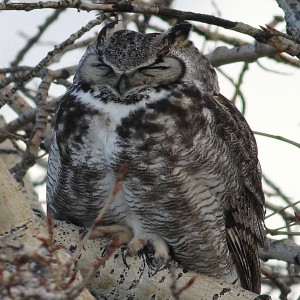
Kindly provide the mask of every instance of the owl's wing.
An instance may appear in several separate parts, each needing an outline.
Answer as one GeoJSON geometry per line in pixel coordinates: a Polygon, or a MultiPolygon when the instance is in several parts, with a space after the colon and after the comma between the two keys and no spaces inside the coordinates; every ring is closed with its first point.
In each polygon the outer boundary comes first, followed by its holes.
{"type": "Polygon", "coordinates": [[[79,184],[74,176],[74,169],[71,164],[71,159],[68,159],[66,152],[61,150],[62,148],[66,148],[67,140],[64,141],[65,145],[59,146],[57,140],[57,133],[55,130],[53,133],[51,146],[49,152],[47,176],[47,192],[46,196],[47,204],[47,209],[55,218],[65,220],[73,220],[73,213],[76,217],[77,208],[80,204],[78,198],[74,189],[74,185],[79,184]]]}
{"type": "Polygon", "coordinates": [[[257,244],[262,247],[266,247],[266,240],[263,226],[264,210],[264,196],[261,181],[261,171],[257,156],[257,149],[255,140],[252,132],[243,116],[234,105],[221,94],[217,94],[207,98],[205,103],[210,103],[211,108],[214,113],[216,125],[216,135],[221,141],[225,143],[231,154],[238,169],[238,178],[240,189],[236,195],[228,195],[226,200],[227,208],[225,205],[225,223],[229,248],[233,255],[239,273],[242,286],[254,291],[260,291],[260,266],[259,262],[257,244]]]}
{"type": "MultiPolygon", "coordinates": [[[[154,232],[158,231],[173,249],[175,255],[184,265],[212,274],[216,274],[222,266],[224,274],[227,267],[216,259],[228,259],[226,243],[237,268],[243,288],[259,292],[260,288],[260,276],[258,252],[258,245],[265,246],[265,235],[263,226],[264,208],[264,197],[262,189],[260,168],[258,163],[256,143],[252,132],[243,116],[233,104],[220,94],[203,94],[195,86],[186,83],[178,88],[174,87],[172,95],[168,98],[147,104],[147,111],[142,114],[138,111],[124,120],[122,126],[133,141],[135,152],[129,153],[130,166],[127,174],[129,179],[125,182],[127,202],[133,211],[142,221],[144,227],[154,232]]],[[[122,153],[126,153],[126,147],[122,153]]]]}
{"type": "Polygon", "coordinates": [[[49,154],[48,164],[47,193],[47,202],[48,210],[56,219],[68,220],[78,225],[89,226],[93,222],[97,215],[100,208],[101,200],[106,198],[109,194],[111,186],[111,176],[105,172],[96,164],[87,165],[85,154],[87,152],[83,145],[74,147],[75,143],[73,139],[69,140],[63,135],[58,141],[58,133],[54,132],[51,148],[49,154]],[[68,146],[69,142],[73,148],[68,146]]]}
{"type": "Polygon", "coordinates": [[[51,146],[49,152],[48,164],[47,175],[47,187],[46,185],[47,193],[46,192],[47,200],[47,205],[49,210],[55,214],[56,209],[54,208],[53,203],[54,193],[55,195],[57,187],[58,179],[58,175],[60,168],[60,156],[56,139],[56,135],[54,131],[52,138],[52,141],[51,146]]]}
{"type": "Polygon", "coordinates": [[[97,215],[102,201],[108,197],[111,188],[113,173],[108,173],[105,168],[101,163],[102,156],[93,157],[93,141],[90,137],[90,132],[95,129],[89,127],[93,123],[87,109],[77,104],[73,96],[68,93],[62,98],[56,117],[56,121],[48,160],[47,193],[47,202],[48,210],[56,219],[68,220],[79,225],[89,226],[93,222],[97,215]]]}

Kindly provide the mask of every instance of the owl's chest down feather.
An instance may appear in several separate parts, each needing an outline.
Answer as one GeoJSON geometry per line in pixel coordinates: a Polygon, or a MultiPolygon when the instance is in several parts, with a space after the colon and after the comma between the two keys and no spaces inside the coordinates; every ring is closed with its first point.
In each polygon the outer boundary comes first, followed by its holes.
{"type": "MultiPolygon", "coordinates": [[[[145,112],[147,103],[166,98],[170,92],[162,91],[147,91],[147,96],[141,96],[142,100],[132,104],[126,104],[115,101],[103,101],[101,91],[94,94],[80,88],[76,87],[67,94],[62,102],[57,115],[54,138],[50,152],[47,189],[48,199],[48,206],[52,208],[54,215],[58,218],[69,219],[78,224],[89,225],[97,215],[97,213],[111,193],[120,167],[128,161],[129,148],[136,148],[137,144],[131,137],[122,137],[122,131],[139,132],[139,141],[144,130],[148,121],[142,120],[145,112]],[[133,123],[139,127],[132,127],[133,123]],[[128,120],[132,120],[127,125],[128,120]]],[[[105,223],[122,222],[131,213],[121,191],[105,216],[105,223]]]]}
{"type": "MultiPolygon", "coordinates": [[[[195,86],[182,85],[180,90],[174,85],[173,90],[155,91],[143,100],[133,104],[126,105],[122,103],[106,103],[88,94],[79,94],[80,103],[90,109],[98,112],[91,116],[89,128],[83,138],[85,147],[90,147],[86,159],[88,164],[101,163],[102,173],[111,174],[112,183],[124,163],[128,164],[128,170],[123,183],[123,189],[112,204],[111,210],[107,212],[106,217],[112,221],[124,222],[137,231],[158,232],[171,245],[185,251],[183,256],[175,251],[178,258],[193,258],[195,251],[204,258],[197,267],[205,269],[209,265],[210,274],[220,272],[220,269],[228,269],[229,257],[228,251],[219,248],[218,238],[225,242],[225,228],[223,223],[222,204],[222,197],[226,188],[233,191],[233,186],[226,186],[212,174],[211,165],[218,165],[218,156],[209,153],[211,147],[222,147],[222,145],[213,145],[213,138],[207,133],[209,122],[213,122],[210,111],[204,107],[199,98],[200,93],[195,86]],[[223,258],[223,262],[208,259],[212,252],[223,258]],[[121,216],[120,220],[115,219],[116,215],[121,216]],[[187,227],[186,220],[192,220],[187,227]],[[192,232],[191,236],[187,236],[187,231],[192,232]]],[[[228,169],[229,160],[221,168],[228,169]]]]}
{"type": "MultiPolygon", "coordinates": [[[[111,193],[122,165],[127,164],[128,168],[122,183],[123,188],[114,199],[104,218],[104,224],[119,224],[129,226],[135,234],[157,234],[164,239],[171,248],[175,257],[185,265],[200,272],[231,279],[235,275],[232,259],[227,245],[224,214],[229,201],[228,194],[233,200],[241,196],[242,192],[235,177],[240,173],[238,162],[239,156],[233,154],[217,126],[216,121],[219,112],[212,105],[210,96],[203,95],[197,86],[185,83],[179,86],[175,85],[168,89],[148,89],[147,94],[134,103],[128,104],[116,101],[104,102],[99,95],[76,89],[61,105],[56,124],[56,144],[60,157],[58,164],[49,168],[48,204],[58,218],[68,219],[81,225],[90,225],[111,193]]],[[[225,120],[222,128],[226,126],[225,120]]]]}

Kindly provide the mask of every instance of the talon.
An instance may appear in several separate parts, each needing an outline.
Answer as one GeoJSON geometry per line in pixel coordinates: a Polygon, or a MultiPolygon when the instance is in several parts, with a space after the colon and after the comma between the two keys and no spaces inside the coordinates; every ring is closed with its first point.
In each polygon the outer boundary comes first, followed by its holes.
{"type": "Polygon", "coordinates": [[[109,247],[110,249],[111,241],[109,241],[104,248],[101,254],[102,258],[103,257],[107,254],[109,247]]]}
{"type": "Polygon", "coordinates": [[[148,273],[149,277],[151,277],[157,274],[157,272],[161,270],[166,264],[167,263],[165,257],[159,256],[160,257],[156,257],[151,253],[147,253],[147,249],[144,253],[145,259],[146,257],[146,262],[148,266],[148,273]]]}
{"type": "Polygon", "coordinates": [[[130,268],[128,264],[127,263],[127,257],[130,256],[130,251],[127,247],[126,249],[122,249],[122,258],[123,262],[128,269],[130,268]]]}
{"type": "Polygon", "coordinates": [[[165,266],[165,259],[162,257],[160,257],[153,260],[154,261],[156,266],[155,267],[154,273],[153,276],[160,270],[161,270],[161,268],[165,266]]]}
{"type": "Polygon", "coordinates": [[[138,239],[132,239],[122,254],[122,258],[125,265],[129,268],[127,261],[127,257],[137,255],[140,257],[144,257],[145,261],[148,266],[148,273],[149,277],[153,276],[165,266],[169,260],[169,249],[166,243],[161,239],[156,236],[154,239],[151,235],[151,239],[146,239],[142,238],[138,239]]]}

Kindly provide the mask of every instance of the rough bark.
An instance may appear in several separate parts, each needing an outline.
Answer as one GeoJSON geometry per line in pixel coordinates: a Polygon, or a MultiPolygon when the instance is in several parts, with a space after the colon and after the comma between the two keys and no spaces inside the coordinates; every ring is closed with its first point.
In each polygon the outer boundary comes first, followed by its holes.
{"type": "MultiPolygon", "coordinates": [[[[173,274],[167,269],[160,271],[154,276],[150,278],[148,277],[147,266],[145,266],[143,259],[136,257],[127,259],[129,269],[125,266],[122,257],[121,249],[118,249],[111,258],[106,261],[105,265],[101,266],[99,270],[96,274],[96,278],[88,288],[98,299],[160,299],[165,300],[170,299],[174,299],[174,294],[183,287],[187,286],[190,280],[194,279],[193,283],[180,295],[180,300],[189,300],[214,299],[218,296],[224,299],[254,299],[257,295],[213,278],[191,272],[187,272],[180,268],[175,269],[173,274]]],[[[80,257],[78,266],[82,274],[87,274],[91,268],[92,264],[96,257],[101,255],[107,245],[108,240],[95,240],[89,242],[85,245],[85,249],[80,257]]],[[[55,235],[57,242],[66,245],[71,249],[75,248],[79,240],[78,227],[62,222],[56,222],[55,235]]]]}
{"type": "Polygon", "coordinates": [[[281,7],[285,14],[285,20],[287,25],[286,27],[287,33],[293,37],[299,42],[300,42],[300,4],[299,0],[276,0],[279,6],[281,7]]]}
{"type": "Polygon", "coordinates": [[[289,263],[294,264],[300,267],[300,246],[287,239],[277,240],[269,238],[269,240],[268,238],[269,247],[268,251],[261,250],[260,253],[260,258],[265,261],[267,261],[270,259],[275,259],[289,263]]]}
{"type": "Polygon", "coordinates": [[[82,293],[75,291],[81,279],[79,272],[72,282],[70,281],[72,273],[67,270],[68,274],[62,274],[65,270],[61,270],[70,259],[70,255],[65,249],[57,249],[51,253],[52,249],[45,247],[43,240],[47,239],[47,234],[46,227],[42,225],[40,221],[33,212],[29,203],[22,194],[21,189],[10,174],[1,156],[0,157],[0,172],[1,176],[0,185],[0,299],[31,299],[36,296],[40,299],[67,299],[65,291],[60,290],[60,284],[65,284],[64,279],[71,283],[67,286],[69,294],[78,296],[78,299],[94,299],[88,291],[84,288],[82,293]],[[62,275],[69,275],[59,282],[57,280],[59,271],[62,275]]]}

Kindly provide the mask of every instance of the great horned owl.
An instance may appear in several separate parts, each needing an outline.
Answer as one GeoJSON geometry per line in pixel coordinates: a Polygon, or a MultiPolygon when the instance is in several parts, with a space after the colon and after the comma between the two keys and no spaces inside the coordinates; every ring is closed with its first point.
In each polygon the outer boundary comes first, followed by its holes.
{"type": "Polygon", "coordinates": [[[188,39],[191,24],[181,23],[162,33],[144,34],[127,30],[112,31],[111,23],[102,29],[96,42],[89,46],[79,65],[73,84],[61,101],[57,116],[49,158],[47,189],[48,209],[55,218],[67,220],[83,226],[90,226],[112,191],[118,173],[125,163],[128,167],[122,182],[122,188],[114,198],[103,219],[103,227],[112,232],[128,227],[132,232],[132,238],[128,244],[129,253],[135,254],[146,245],[152,245],[154,263],[159,267],[166,262],[170,255],[182,265],[197,272],[219,277],[231,283],[238,282],[242,287],[255,292],[260,292],[260,267],[258,255],[258,245],[265,247],[266,241],[263,225],[264,209],[264,198],[261,182],[261,175],[254,136],[243,116],[230,101],[220,94],[216,74],[212,66],[188,39]]]}

